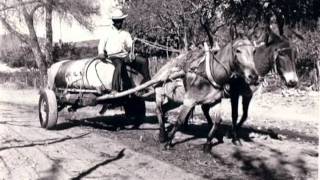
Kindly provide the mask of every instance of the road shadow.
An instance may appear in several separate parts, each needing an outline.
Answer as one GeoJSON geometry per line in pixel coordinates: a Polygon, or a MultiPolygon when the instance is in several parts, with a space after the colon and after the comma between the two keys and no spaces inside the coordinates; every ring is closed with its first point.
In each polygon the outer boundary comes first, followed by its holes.
{"type": "MultiPolygon", "coordinates": [[[[318,137],[308,136],[295,131],[275,129],[270,129],[262,127],[246,126],[241,127],[243,128],[238,129],[237,135],[240,142],[242,141],[249,142],[254,142],[254,136],[251,135],[255,134],[259,136],[264,136],[265,138],[269,138],[277,140],[284,140],[281,136],[285,136],[287,140],[292,140],[297,141],[297,139],[316,144],[320,143],[318,137]]],[[[187,124],[189,125],[180,129],[182,133],[192,136],[185,139],[176,142],[175,144],[179,144],[187,142],[196,139],[207,138],[209,132],[211,127],[206,123],[202,124],[187,124]]],[[[223,142],[223,138],[232,139],[232,127],[231,123],[223,122],[219,127],[215,136],[218,141],[223,142]]],[[[172,125],[168,129],[169,132],[172,128],[172,125]]]]}
{"type": "Polygon", "coordinates": [[[114,161],[121,159],[123,156],[124,158],[124,153],[125,149],[122,149],[116,156],[110,159],[107,159],[102,162],[99,163],[91,167],[84,171],[83,171],[77,176],[73,178],[70,179],[74,180],[79,180],[86,177],[87,176],[98,168],[102,166],[106,165],[114,161]]]}
{"type": "MultiPolygon", "coordinates": [[[[134,125],[134,121],[128,118],[124,115],[120,114],[121,115],[114,115],[94,117],[79,119],[71,120],[73,119],[66,119],[66,121],[57,124],[54,130],[63,130],[81,126],[110,131],[129,130],[159,130],[158,126],[154,127],[141,127],[137,129],[127,126],[134,125]]],[[[278,140],[282,140],[281,135],[285,135],[287,139],[295,140],[298,138],[310,142],[314,143],[318,143],[319,139],[315,137],[306,136],[297,132],[286,130],[269,129],[262,127],[244,126],[239,129],[237,134],[240,142],[243,141],[248,142],[252,142],[255,140],[251,136],[252,133],[269,138],[278,140]]],[[[195,124],[189,123],[187,128],[181,128],[180,131],[185,134],[192,136],[175,142],[175,144],[179,144],[198,139],[207,138],[209,132],[211,127],[206,123],[199,124],[195,124]]],[[[223,142],[223,139],[227,138],[230,139],[231,135],[232,125],[226,121],[221,124],[216,133],[215,137],[219,142],[223,142]]],[[[153,115],[146,117],[143,121],[144,124],[151,124],[158,125],[157,117],[153,115]]],[[[173,125],[169,123],[167,127],[167,131],[171,130],[173,125]]]]}
{"type": "Polygon", "coordinates": [[[9,143],[14,142],[19,142],[19,144],[17,145],[12,145],[4,146],[0,147],[0,152],[5,150],[12,149],[17,149],[30,147],[39,146],[47,146],[47,145],[59,143],[70,140],[79,139],[83,138],[89,134],[91,133],[85,133],[80,135],[72,137],[73,136],[68,136],[61,138],[50,139],[38,140],[34,140],[30,142],[24,143],[26,142],[14,140],[8,141],[9,143]]]}
{"type": "MultiPolygon", "coordinates": [[[[209,167],[219,165],[223,169],[229,169],[231,173],[223,173],[223,174],[210,171],[210,169],[206,167],[197,167],[206,169],[206,173],[203,177],[210,179],[248,179],[271,180],[276,180],[299,179],[310,179],[311,170],[308,169],[306,161],[300,155],[296,157],[289,159],[287,154],[278,150],[269,147],[258,143],[258,149],[263,148],[267,155],[263,154],[258,154],[255,152],[249,152],[240,149],[242,148],[235,147],[233,152],[226,158],[219,152],[210,152],[209,156],[214,160],[214,164],[206,165],[209,167]]],[[[207,159],[210,159],[207,155],[207,159]]]]}
{"type": "Polygon", "coordinates": [[[284,158],[288,156],[284,153],[280,152],[280,151],[269,147],[262,144],[258,144],[258,146],[272,153],[270,156],[265,156],[257,154],[250,154],[241,150],[240,148],[236,148],[236,149],[232,156],[237,162],[241,164],[240,167],[241,171],[250,177],[256,179],[269,180],[302,179],[308,179],[307,176],[309,171],[304,160],[299,156],[294,159],[286,160],[288,159],[284,158]],[[272,164],[270,163],[270,159],[272,159],[272,164]]]}
{"type": "MultiPolygon", "coordinates": [[[[209,132],[211,128],[208,124],[204,123],[206,124],[195,125],[197,124],[189,124],[185,127],[181,129],[181,132],[188,135],[192,136],[179,141],[176,141],[174,145],[184,143],[192,140],[204,138],[207,138],[209,132]]],[[[276,139],[281,140],[276,132],[262,129],[260,130],[250,127],[244,127],[238,130],[238,135],[239,141],[252,142],[254,142],[254,139],[250,137],[250,133],[255,133],[269,137],[273,139],[276,139]]],[[[222,143],[224,138],[232,139],[231,138],[231,134],[232,126],[229,124],[221,124],[218,129],[216,135],[215,133],[215,137],[220,143],[213,144],[216,145],[222,143]]],[[[169,132],[172,127],[173,126],[169,126],[168,131],[169,129],[169,132]]]]}
{"type": "MultiPolygon", "coordinates": [[[[128,128],[128,126],[133,125],[134,125],[134,121],[128,118],[124,115],[114,115],[110,116],[102,116],[89,118],[77,119],[68,119],[64,122],[59,123],[55,126],[54,130],[63,130],[68,129],[79,126],[91,127],[97,129],[105,130],[110,131],[127,130],[131,130],[134,128],[128,128]]],[[[157,120],[155,116],[148,116],[144,118],[143,123],[154,124],[158,124],[157,120]]],[[[156,130],[159,128],[154,128],[138,127],[140,128],[135,128],[133,129],[140,130],[156,130]]]]}

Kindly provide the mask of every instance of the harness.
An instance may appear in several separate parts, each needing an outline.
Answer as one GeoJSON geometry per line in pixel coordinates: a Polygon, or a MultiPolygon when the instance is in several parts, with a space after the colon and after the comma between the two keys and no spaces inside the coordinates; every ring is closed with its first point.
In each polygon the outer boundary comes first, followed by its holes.
{"type": "MultiPolygon", "coordinates": [[[[205,58],[204,56],[205,60],[205,69],[206,75],[209,81],[212,85],[214,87],[218,89],[222,89],[222,86],[217,83],[214,79],[214,75],[212,69],[213,63],[210,63],[210,52],[208,47],[206,43],[205,44],[205,58]]],[[[218,62],[218,63],[222,65],[222,66],[226,72],[228,74],[229,74],[226,66],[221,62],[213,55],[213,59],[218,62]]]]}
{"type": "MultiPolygon", "coordinates": [[[[205,42],[204,46],[205,50],[205,55],[204,59],[201,60],[201,62],[205,61],[205,67],[206,79],[208,79],[208,80],[214,88],[222,90],[223,88],[224,90],[223,85],[221,85],[215,80],[213,68],[213,63],[210,63],[210,55],[211,53],[207,44],[205,42]]],[[[227,75],[229,76],[232,76],[232,74],[230,75],[230,73],[228,70],[228,69],[225,64],[224,64],[219,60],[217,58],[214,54],[212,54],[213,60],[220,64],[223,68],[227,75]]],[[[254,46],[251,44],[241,44],[243,45],[233,46],[231,47],[234,48],[235,48],[243,46],[254,46]]],[[[232,57],[235,58],[233,51],[232,49],[232,57]]]]}

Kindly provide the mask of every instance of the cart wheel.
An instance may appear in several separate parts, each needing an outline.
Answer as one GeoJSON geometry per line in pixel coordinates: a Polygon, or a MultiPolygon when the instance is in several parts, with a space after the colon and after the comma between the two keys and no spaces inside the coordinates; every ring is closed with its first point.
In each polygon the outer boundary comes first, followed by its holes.
{"type": "Polygon", "coordinates": [[[129,100],[128,98],[128,103],[124,106],[125,114],[129,119],[133,119],[134,121],[135,128],[137,128],[142,124],[144,119],[146,115],[146,110],[145,101],[139,98],[130,98],[129,100]]]}
{"type": "Polygon", "coordinates": [[[39,115],[40,123],[41,127],[47,129],[51,129],[55,126],[57,122],[58,116],[57,102],[55,94],[52,90],[46,89],[45,90],[41,90],[40,94],[39,103],[39,115]]]}

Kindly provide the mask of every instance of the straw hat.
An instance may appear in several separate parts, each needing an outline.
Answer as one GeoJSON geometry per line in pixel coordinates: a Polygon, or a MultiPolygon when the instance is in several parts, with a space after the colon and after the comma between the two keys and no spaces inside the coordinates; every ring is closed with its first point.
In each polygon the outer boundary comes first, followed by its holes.
{"type": "Polygon", "coordinates": [[[127,14],[124,14],[120,9],[115,9],[112,13],[111,15],[111,19],[114,20],[118,20],[123,19],[127,17],[127,14]]]}

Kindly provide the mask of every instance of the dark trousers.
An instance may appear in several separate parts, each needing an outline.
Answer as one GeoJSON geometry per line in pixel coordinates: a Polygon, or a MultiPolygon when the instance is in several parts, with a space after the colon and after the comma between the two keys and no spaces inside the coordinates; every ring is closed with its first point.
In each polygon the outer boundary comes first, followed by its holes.
{"type": "Polygon", "coordinates": [[[136,56],[134,61],[132,62],[131,66],[142,74],[144,78],[143,82],[145,82],[151,79],[149,71],[149,63],[147,59],[141,56],[136,56]]]}
{"type": "Polygon", "coordinates": [[[117,58],[113,58],[112,61],[115,67],[112,84],[112,90],[121,91],[126,90],[124,89],[129,89],[131,86],[131,82],[126,69],[124,59],[117,58]]]}
{"type": "Polygon", "coordinates": [[[146,58],[140,56],[136,56],[136,58],[130,64],[128,60],[117,58],[112,59],[112,61],[115,67],[112,84],[112,89],[117,91],[121,91],[129,89],[132,87],[131,79],[130,79],[126,68],[126,64],[127,64],[134,69],[135,69],[142,74],[144,78],[142,82],[145,82],[151,79],[150,77],[148,61],[146,58]]]}

